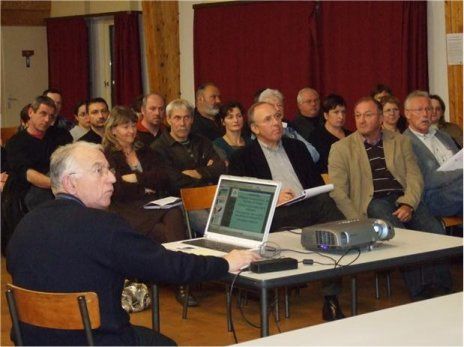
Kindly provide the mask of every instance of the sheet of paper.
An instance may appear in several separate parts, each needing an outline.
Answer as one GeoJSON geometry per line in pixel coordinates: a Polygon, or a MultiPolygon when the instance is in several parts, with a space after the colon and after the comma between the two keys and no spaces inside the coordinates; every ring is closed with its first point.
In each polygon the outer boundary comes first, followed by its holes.
{"type": "Polygon", "coordinates": [[[449,159],[436,170],[439,171],[451,171],[461,169],[462,171],[463,167],[463,151],[462,149],[449,159]]]}
{"type": "Polygon", "coordinates": [[[324,185],[312,188],[309,188],[305,190],[300,194],[294,198],[278,206],[288,206],[300,201],[305,200],[309,198],[320,194],[329,192],[333,190],[334,188],[333,184],[328,184],[324,185]]]}

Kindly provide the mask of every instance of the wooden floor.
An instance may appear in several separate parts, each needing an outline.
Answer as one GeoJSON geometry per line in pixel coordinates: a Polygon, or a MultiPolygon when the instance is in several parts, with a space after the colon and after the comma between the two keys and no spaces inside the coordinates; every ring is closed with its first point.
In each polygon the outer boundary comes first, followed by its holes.
{"type": "MultiPolygon", "coordinates": [[[[184,321],[181,317],[182,306],[176,302],[172,290],[168,287],[162,287],[160,291],[161,319],[161,332],[172,338],[180,345],[229,345],[234,343],[233,334],[227,331],[225,315],[225,303],[224,286],[217,283],[204,283],[201,291],[196,293],[201,306],[189,309],[189,317],[184,321]]],[[[270,322],[271,335],[277,333],[279,328],[282,332],[304,327],[323,323],[321,316],[321,305],[320,282],[314,282],[301,289],[299,295],[293,293],[291,297],[291,317],[287,319],[281,315],[278,325],[271,317],[270,322]]],[[[375,299],[374,272],[358,274],[359,301],[358,306],[359,314],[404,304],[410,301],[399,270],[394,270],[392,274],[392,297],[386,297],[385,282],[382,280],[382,296],[380,300],[375,299]]],[[[5,259],[1,257],[1,268],[2,291],[1,300],[1,346],[12,346],[9,336],[11,324],[5,299],[5,284],[12,281],[5,268],[5,259]]],[[[247,324],[234,303],[233,319],[239,343],[259,337],[259,329],[247,324]]],[[[463,283],[462,258],[454,258],[452,262],[452,269],[455,291],[462,291],[463,283]]],[[[256,299],[251,298],[243,310],[246,318],[255,324],[259,325],[259,305],[256,299]]],[[[343,292],[339,299],[345,312],[348,316],[350,309],[350,290],[349,279],[345,277],[343,292]]],[[[150,310],[131,315],[131,323],[151,327],[150,310]]]]}

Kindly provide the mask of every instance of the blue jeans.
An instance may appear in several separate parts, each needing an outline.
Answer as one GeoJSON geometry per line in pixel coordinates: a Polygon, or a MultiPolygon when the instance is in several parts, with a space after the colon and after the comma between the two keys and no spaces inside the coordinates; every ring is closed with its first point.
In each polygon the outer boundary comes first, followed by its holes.
{"type": "MultiPolygon", "coordinates": [[[[413,213],[410,221],[406,222],[402,222],[396,217],[391,214],[398,209],[396,202],[400,194],[392,194],[386,197],[374,199],[370,202],[367,211],[368,217],[382,219],[388,222],[395,227],[399,228],[403,228],[444,235],[445,231],[440,221],[431,214],[426,205],[421,202],[413,213]]],[[[451,290],[452,286],[452,279],[448,263],[422,265],[422,275],[420,266],[408,266],[403,268],[403,276],[406,284],[412,297],[418,296],[424,288],[424,285],[432,285],[444,290],[451,290]]]]}
{"type": "Polygon", "coordinates": [[[451,180],[448,184],[435,189],[429,189],[424,192],[423,200],[429,208],[431,213],[436,216],[446,216],[463,215],[463,183],[462,178],[459,180],[451,180]]]}

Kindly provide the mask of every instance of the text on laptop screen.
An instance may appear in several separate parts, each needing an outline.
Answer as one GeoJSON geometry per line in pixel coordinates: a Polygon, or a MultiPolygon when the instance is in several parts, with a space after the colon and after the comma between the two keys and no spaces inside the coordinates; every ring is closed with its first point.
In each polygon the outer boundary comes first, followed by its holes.
{"type": "Polygon", "coordinates": [[[208,232],[211,232],[256,240],[261,240],[265,231],[267,221],[274,195],[276,190],[275,186],[257,183],[240,182],[223,179],[219,185],[216,199],[213,205],[210,217],[208,232]]]}

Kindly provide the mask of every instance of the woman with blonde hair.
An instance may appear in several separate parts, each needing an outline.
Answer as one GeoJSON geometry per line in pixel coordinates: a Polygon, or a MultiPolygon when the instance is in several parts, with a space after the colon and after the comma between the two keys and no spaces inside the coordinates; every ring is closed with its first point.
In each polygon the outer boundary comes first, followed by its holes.
{"type": "MultiPolygon", "coordinates": [[[[168,209],[143,209],[144,204],[150,201],[167,196],[171,189],[166,171],[159,159],[151,149],[140,142],[136,141],[136,131],[137,115],[131,109],[117,105],[112,110],[106,123],[103,144],[106,157],[116,177],[112,202],[109,209],[123,216],[135,230],[158,243],[177,241],[185,239],[187,234],[182,211],[178,206],[168,209]]],[[[180,285],[176,293],[176,298],[183,302],[186,292],[180,285]]],[[[197,304],[192,296],[189,300],[190,305],[197,304]]]]}

